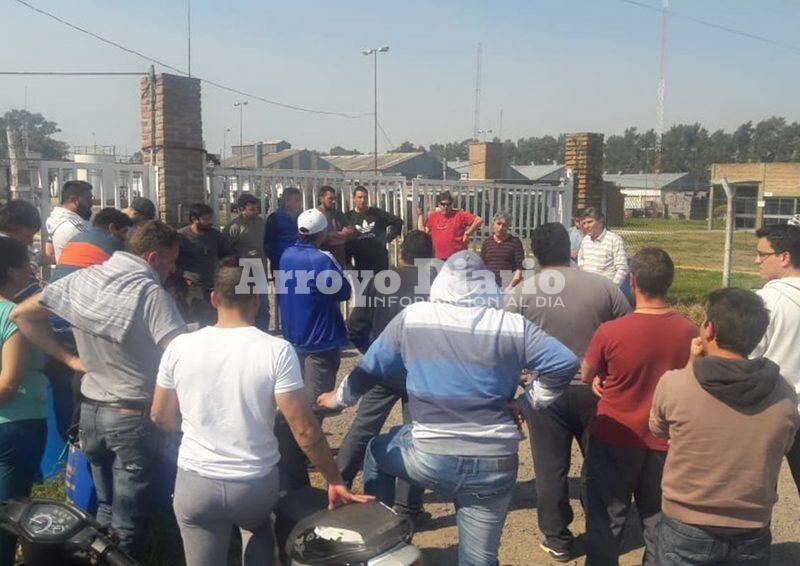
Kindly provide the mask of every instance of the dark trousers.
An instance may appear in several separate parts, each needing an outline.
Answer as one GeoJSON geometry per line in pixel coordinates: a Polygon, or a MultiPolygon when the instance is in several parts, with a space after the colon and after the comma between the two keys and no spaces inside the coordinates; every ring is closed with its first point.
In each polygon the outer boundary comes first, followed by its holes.
{"type": "Polygon", "coordinates": [[[800,434],[796,434],[794,441],[786,457],[798,492],[800,495],[800,434]]]}
{"type": "MultiPolygon", "coordinates": [[[[306,389],[312,407],[321,425],[324,417],[324,411],[317,409],[316,400],[320,394],[331,391],[335,388],[336,378],[341,360],[341,353],[339,348],[316,353],[298,355],[306,389]]],[[[278,414],[276,418],[274,431],[279,445],[280,460],[278,465],[280,480],[280,490],[287,491],[310,485],[305,455],[297,444],[290,428],[282,415],[278,414]]]]}
{"type": "Polygon", "coordinates": [[[724,566],[750,565],[755,566],[769,566],[771,551],[771,535],[769,527],[745,532],[739,535],[719,537],[702,528],[680,522],[665,515],[662,518],[658,532],[657,553],[657,565],[662,566],[697,566],[709,564],[724,566]]]}
{"type": "MultiPolygon", "coordinates": [[[[45,419],[31,419],[0,424],[0,501],[29,496],[32,485],[39,476],[39,466],[44,451],[47,431],[45,419]]],[[[0,566],[13,566],[16,546],[16,537],[5,531],[0,531],[0,566]]]]}
{"type": "Polygon", "coordinates": [[[615,446],[602,441],[590,434],[585,465],[585,498],[586,504],[587,566],[617,566],[625,523],[631,507],[631,497],[635,499],[644,534],[645,548],[643,559],[643,566],[655,565],[655,546],[661,515],[661,480],[667,452],[615,446]]]}
{"type": "MultiPolygon", "coordinates": [[[[360,400],[355,418],[339,449],[336,462],[346,483],[350,486],[356,476],[362,468],[367,445],[371,439],[379,434],[390,412],[398,400],[403,401],[403,420],[407,425],[410,421],[406,406],[406,397],[403,392],[379,383],[372,387],[360,400]]],[[[394,504],[403,510],[412,514],[421,510],[424,490],[410,484],[402,479],[397,479],[394,504]]]]}
{"type": "Polygon", "coordinates": [[[588,434],[588,425],[596,410],[597,398],[589,386],[581,384],[571,384],[557,400],[547,407],[535,410],[529,409],[527,421],[531,444],[536,485],[538,526],[545,539],[548,547],[560,552],[567,552],[574,538],[568,527],[574,518],[569,498],[568,478],[571,460],[571,451],[573,439],[577,442],[584,457],[588,434]]]}

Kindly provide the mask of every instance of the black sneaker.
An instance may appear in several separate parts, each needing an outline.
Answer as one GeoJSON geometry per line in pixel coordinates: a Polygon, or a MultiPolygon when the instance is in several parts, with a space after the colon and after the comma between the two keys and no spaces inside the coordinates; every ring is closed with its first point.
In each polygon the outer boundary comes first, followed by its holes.
{"type": "Polygon", "coordinates": [[[542,541],[539,546],[552,560],[559,562],[569,562],[572,558],[571,554],[568,550],[564,550],[560,551],[555,549],[548,545],[547,541],[542,541]]]}

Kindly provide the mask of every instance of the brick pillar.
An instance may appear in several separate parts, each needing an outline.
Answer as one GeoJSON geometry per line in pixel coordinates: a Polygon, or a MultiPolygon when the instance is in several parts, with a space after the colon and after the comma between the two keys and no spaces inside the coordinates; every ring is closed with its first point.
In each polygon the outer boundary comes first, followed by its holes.
{"type": "Polygon", "coordinates": [[[501,179],[503,167],[502,144],[495,142],[474,142],[469,144],[469,180],[488,180],[501,179]]]}
{"type": "MultiPolygon", "coordinates": [[[[202,138],[201,97],[200,80],[193,78],[159,73],[155,78],[155,164],[158,168],[158,208],[162,220],[174,226],[182,224],[185,220],[186,211],[192,203],[205,201],[205,151],[202,138]],[[183,218],[179,217],[179,205],[181,205],[183,218]]],[[[142,151],[145,163],[150,163],[151,135],[151,76],[141,78],[142,151]]]]}
{"type": "Polygon", "coordinates": [[[590,207],[603,208],[603,200],[604,188],[603,179],[604,157],[604,135],[596,133],[573,133],[566,135],[565,152],[565,166],[573,170],[574,178],[573,213],[579,209],[590,207]]]}

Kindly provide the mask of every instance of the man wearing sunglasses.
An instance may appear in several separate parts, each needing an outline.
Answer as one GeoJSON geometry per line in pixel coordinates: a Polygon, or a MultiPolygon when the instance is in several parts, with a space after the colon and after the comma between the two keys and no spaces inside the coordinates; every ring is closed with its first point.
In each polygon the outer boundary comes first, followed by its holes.
{"type": "Polygon", "coordinates": [[[445,260],[455,253],[467,249],[469,240],[472,234],[476,232],[482,224],[482,218],[468,211],[453,208],[453,200],[449,191],[444,191],[439,195],[438,202],[439,208],[430,213],[426,222],[422,209],[418,214],[418,229],[427,232],[433,240],[435,258],[445,260]]]}
{"type": "MultiPolygon", "coordinates": [[[[780,366],[780,373],[796,390],[800,395],[800,354],[797,347],[800,342],[800,226],[789,224],[778,224],[762,228],[756,231],[757,240],[755,261],[758,266],[761,278],[766,281],[764,287],[756,292],[761,297],[770,313],[770,321],[763,339],[752,353],[751,358],[761,356],[768,358],[780,366]]],[[[787,455],[787,459],[796,485],[800,493],[800,435],[797,436],[787,455]]]]}

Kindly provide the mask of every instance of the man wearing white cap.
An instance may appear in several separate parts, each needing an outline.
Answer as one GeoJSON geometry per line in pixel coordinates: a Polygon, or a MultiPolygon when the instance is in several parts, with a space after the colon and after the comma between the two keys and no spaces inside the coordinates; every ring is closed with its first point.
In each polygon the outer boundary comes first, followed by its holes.
{"type": "MultiPolygon", "coordinates": [[[[282,254],[276,280],[280,296],[279,307],[284,338],[292,344],[299,358],[302,374],[311,400],[316,399],[321,394],[334,388],[341,358],[340,349],[348,344],[345,323],[338,304],[351,298],[351,287],[341,267],[331,253],[318,249],[327,237],[328,220],[322,212],[316,209],[309,209],[300,214],[297,220],[299,239],[282,254]]],[[[276,435],[283,440],[281,455],[282,488],[293,488],[309,484],[304,457],[293,441],[291,433],[284,426],[286,422],[279,419],[276,425],[276,435]]]]}

